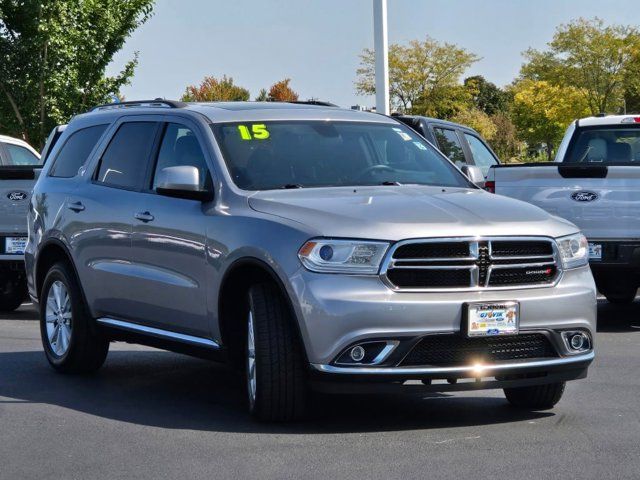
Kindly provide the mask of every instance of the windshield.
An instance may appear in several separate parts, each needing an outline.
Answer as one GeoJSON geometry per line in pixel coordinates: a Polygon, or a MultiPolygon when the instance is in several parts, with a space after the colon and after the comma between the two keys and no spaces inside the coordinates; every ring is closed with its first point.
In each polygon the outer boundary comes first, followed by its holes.
{"type": "Polygon", "coordinates": [[[282,188],[414,184],[454,187],[470,187],[469,183],[459,171],[427,142],[404,125],[335,121],[275,121],[214,124],[212,128],[222,151],[226,163],[236,185],[244,190],[264,190],[282,188]]]}
{"type": "Polygon", "coordinates": [[[35,155],[32,151],[23,146],[11,143],[4,143],[5,153],[4,160],[1,165],[6,166],[40,166],[42,163],[39,157],[35,155]]]}
{"type": "Polygon", "coordinates": [[[640,164],[640,129],[631,127],[601,127],[582,131],[574,142],[564,162],[569,163],[619,163],[640,164]]]}

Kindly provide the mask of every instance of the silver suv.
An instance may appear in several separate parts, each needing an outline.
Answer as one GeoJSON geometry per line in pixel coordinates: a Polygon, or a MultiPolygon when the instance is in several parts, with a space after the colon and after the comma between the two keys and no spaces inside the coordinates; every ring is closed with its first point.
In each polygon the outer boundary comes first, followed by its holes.
{"type": "Polygon", "coordinates": [[[256,103],[185,104],[169,101],[148,101],[99,107],[72,120],[60,137],[34,190],[28,214],[28,240],[25,254],[30,295],[39,302],[42,338],[48,362],[60,372],[91,372],[103,365],[111,341],[135,342],[230,362],[245,373],[249,411],[262,420],[286,420],[301,417],[309,391],[348,392],[412,392],[502,388],[511,404],[527,408],[550,408],[560,399],[566,381],[584,377],[592,360],[596,315],[596,289],[587,263],[588,249],[585,238],[574,225],[523,202],[488,193],[476,187],[449,160],[411,129],[389,117],[314,104],[256,103]]]}

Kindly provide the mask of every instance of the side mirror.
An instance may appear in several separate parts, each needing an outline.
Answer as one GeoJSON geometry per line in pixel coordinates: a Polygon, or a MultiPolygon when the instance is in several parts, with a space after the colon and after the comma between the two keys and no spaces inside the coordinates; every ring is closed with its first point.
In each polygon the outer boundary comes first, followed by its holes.
{"type": "Polygon", "coordinates": [[[159,172],[156,190],[158,194],[171,197],[180,198],[203,201],[210,201],[213,197],[213,193],[209,191],[200,189],[200,173],[197,167],[191,166],[175,166],[164,168],[159,172]]]}
{"type": "Polygon", "coordinates": [[[485,182],[485,178],[481,170],[478,166],[472,165],[468,165],[464,164],[461,168],[462,173],[473,183],[478,186],[483,187],[485,182]]]}

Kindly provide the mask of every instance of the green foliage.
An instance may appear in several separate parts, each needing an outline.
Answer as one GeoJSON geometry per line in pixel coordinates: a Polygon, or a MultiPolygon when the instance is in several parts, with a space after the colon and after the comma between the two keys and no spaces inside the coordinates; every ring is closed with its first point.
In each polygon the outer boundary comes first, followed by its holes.
{"type": "Polygon", "coordinates": [[[601,19],[596,18],[592,20],[579,19],[558,28],[549,46],[549,50],[544,52],[529,49],[525,54],[527,62],[523,67],[521,73],[522,78],[547,82],[552,85],[575,87],[583,95],[591,113],[595,115],[601,112],[617,113],[623,108],[626,91],[637,91],[640,86],[640,78],[636,75],[640,67],[640,31],[635,27],[619,25],[606,26],[601,19]]]}
{"type": "Polygon", "coordinates": [[[268,101],[268,92],[265,88],[261,89],[258,95],[255,99],[255,101],[259,101],[263,102],[264,101],[268,101]]]}
{"type": "MultiPolygon", "coordinates": [[[[423,41],[412,40],[408,45],[393,44],[389,46],[389,74],[391,102],[394,108],[404,113],[423,114],[433,114],[433,112],[455,112],[460,109],[458,103],[462,95],[458,89],[460,77],[479,57],[458,46],[447,43],[441,43],[428,37],[423,41]]],[[[359,94],[370,95],[375,93],[375,55],[373,50],[366,48],[360,56],[361,64],[357,71],[356,90],[359,94]]]]}
{"type": "Polygon", "coordinates": [[[182,101],[189,102],[224,101],[248,101],[250,97],[249,90],[234,84],[233,78],[223,75],[222,79],[219,80],[212,76],[208,76],[204,78],[200,85],[187,87],[181,99],[182,101]]]}
{"type": "Polygon", "coordinates": [[[503,112],[507,110],[511,101],[511,98],[509,93],[501,89],[491,82],[487,81],[482,75],[467,77],[464,81],[464,85],[470,94],[472,103],[475,108],[489,115],[493,115],[499,112],[503,112]]]}
{"type": "Polygon", "coordinates": [[[112,95],[118,95],[121,87],[130,81],[137,63],[137,55],[127,63],[118,75],[111,77],[105,75],[106,68],[131,34],[152,15],[153,0],[64,0],[48,1],[26,0],[0,0],[0,130],[11,135],[21,137],[37,146],[41,146],[50,129],[59,124],[68,122],[71,117],[94,105],[108,102],[112,95]]]}
{"type": "Polygon", "coordinates": [[[476,108],[465,110],[463,110],[450,119],[454,122],[469,126],[475,130],[488,141],[493,139],[496,135],[497,131],[497,127],[489,116],[482,111],[476,108]]]}
{"type": "Polygon", "coordinates": [[[545,81],[525,79],[515,84],[512,88],[514,99],[512,117],[521,138],[525,140],[530,145],[544,144],[547,152],[547,159],[551,160],[553,151],[560,141],[568,125],[575,119],[588,115],[589,109],[585,94],[577,87],[553,85],[545,81]]]}
{"type": "Polygon", "coordinates": [[[498,156],[500,160],[507,163],[519,160],[522,156],[525,149],[525,143],[518,137],[518,133],[516,127],[512,121],[509,114],[505,112],[498,112],[491,117],[491,120],[495,126],[496,130],[494,137],[490,139],[489,143],[494,151],[498,156]]]}

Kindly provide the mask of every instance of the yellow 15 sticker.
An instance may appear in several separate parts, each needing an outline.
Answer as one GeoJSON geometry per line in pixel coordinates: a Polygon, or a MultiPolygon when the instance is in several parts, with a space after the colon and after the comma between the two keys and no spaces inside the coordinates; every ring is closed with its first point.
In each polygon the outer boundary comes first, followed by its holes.
{"type": "Polygon", "coordinates": [[[240,136],[242,140],[250,140],[255,139],[260,140],[264,140],[269,138],[270,134],[265,124],[253,124],[250,129],[247,125],[238,125],[238,129],[240,136]]]}

